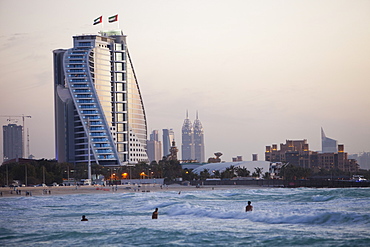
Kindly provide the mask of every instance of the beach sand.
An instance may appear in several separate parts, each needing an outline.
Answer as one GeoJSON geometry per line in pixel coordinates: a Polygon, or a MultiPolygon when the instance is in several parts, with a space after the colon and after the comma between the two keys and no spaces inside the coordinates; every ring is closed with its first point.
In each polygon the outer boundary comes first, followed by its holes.
{"type": "Polygon", "coordinates": [[[140,187],[137,185],[97,186],[59,186],[37,187],[17,187],[13,188],[5,187],[0,188],[0,197],[39,196],[51,196],[55,195],[78,194],[106,193],[141,193],[165,191],[176,191],[180,193],[188,191],[216,190],[231,189],[260,189],[266,187],[257,186],[223,185],[216,185],[200,186],[199,188],[195,186],[186,186],[175,184],[170,185],[148,184],[142,185],[141,183],[140,187]]]}

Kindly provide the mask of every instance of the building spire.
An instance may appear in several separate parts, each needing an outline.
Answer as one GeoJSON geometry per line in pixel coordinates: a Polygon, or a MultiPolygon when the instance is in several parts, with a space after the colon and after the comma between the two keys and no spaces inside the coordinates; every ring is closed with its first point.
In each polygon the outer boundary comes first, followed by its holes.
{"type": "Polygon", "coordinates": [[[186,110],[186,119],[188,119],[188,110],[186,110]]]}
{"type": "Polygon", "coordinates": [[[326,136],[322,127],[321,128],[321,138],[324,139],[326,138],[326,136]]]}

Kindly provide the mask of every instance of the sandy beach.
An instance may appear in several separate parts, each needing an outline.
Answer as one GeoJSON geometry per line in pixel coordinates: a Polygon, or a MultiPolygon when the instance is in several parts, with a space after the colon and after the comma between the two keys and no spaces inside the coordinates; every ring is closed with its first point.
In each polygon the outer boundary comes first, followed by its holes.
{"type": "Polygon", "coordinates": [[[76,194],[106,193],[141,193],[165,191],[176,191],[180,193],[188,191],[207,190],[235,189],[255,189],[266,188],[259,186],[250,186],[226,185],[202,186],[198,187],[194,186],[186,186],[175,184],[169,185],[147,184],[143,185],[143,184],[139,186],[137,185],[128,185],[106,186],[59,186],[37,187],[13,187],[15,188],[4,187],[0,188],[0,196],[4,197],[29,196],[51,196],[55,195],[76,194]]]}

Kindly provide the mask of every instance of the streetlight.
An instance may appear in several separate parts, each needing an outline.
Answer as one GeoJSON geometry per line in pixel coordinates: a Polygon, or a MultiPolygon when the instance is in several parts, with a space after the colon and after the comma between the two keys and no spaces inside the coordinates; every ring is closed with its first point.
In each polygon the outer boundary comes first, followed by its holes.
{"type": "Polygon", "coordinates": [[[27,164],[25,164],[25,185],[26,187],[28,183],[27,180],[27,164]]]}
{"type": "Polygon", "coordinates": [[[88,146],[88,177],[90,185],[91,185],[91,165],[90,148],[90,144],[91,146],[90,141],[90,118],[88,118],[87,121],[87,126],[88,132],[87,130],[88,146]]]}

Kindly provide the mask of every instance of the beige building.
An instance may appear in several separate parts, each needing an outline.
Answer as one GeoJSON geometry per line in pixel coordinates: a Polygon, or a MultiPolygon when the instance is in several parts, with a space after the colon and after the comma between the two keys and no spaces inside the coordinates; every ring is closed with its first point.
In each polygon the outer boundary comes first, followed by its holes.
{"type": "Polygon", "coordinates": [[[338,152],[328,153],[320,153],[313,151],[309,151],[309,145],[306,139],[301,140],[286,140],[286,144],[280,143],[280,149],[277,148],[277,144],[272,144],[272,146],[266,146],[265,157],[265,161],[275,162],[279,162],[288,163],[305,168],[310,168],[316,170],[323,169],[327,170],[334,169],[338,169],[344,171],[350,172],[354,172],[358,171],[359,167],[356,160],[348,159],[348,154],[344,150],[344,145],[342,144],[338,145],[338,152]]]}

